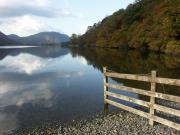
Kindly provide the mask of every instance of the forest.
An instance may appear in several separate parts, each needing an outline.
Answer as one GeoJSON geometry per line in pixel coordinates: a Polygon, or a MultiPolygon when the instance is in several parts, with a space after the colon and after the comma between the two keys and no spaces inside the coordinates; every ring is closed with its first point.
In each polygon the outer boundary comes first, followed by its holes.
{"type": "Polygon", "coordinates": [[[72,34],[71,39],[71,45],[78,45],[84,47],[89,46],[98,47],[119,48],[130,49],[145,50],[149,50],[158,52],[171,54],[180,55],[180,0],[137,0],[132,4],[131,4],[125,9],[121,9],[112,15],[105,18],[100,22],[96,23],[92,26],[89,26],[85,34],[81,35],[72,34]]]}

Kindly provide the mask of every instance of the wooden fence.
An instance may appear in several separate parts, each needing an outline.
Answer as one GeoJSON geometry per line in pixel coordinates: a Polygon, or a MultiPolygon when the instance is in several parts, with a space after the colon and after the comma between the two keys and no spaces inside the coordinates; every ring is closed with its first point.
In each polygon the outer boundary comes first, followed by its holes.
{"type": "Polygon", "coordinates": [[[104,72],[104,100],[105,104],[109,104],[114,106],[128,111],[146,118],[149,119],[149,124],[153,126],[154,125],[154,121],[168,126],[174,128],[178,130],[180,130],[180,124],[155,115],[155,110],[156,110],[173,115],[180,117],[180,110],[178,110],[164,106],[155,103],[155,98],[162,99],[175,102],[180,103],[180,97],[162,93],[156,92],[156,85],[157,83],[162,84],[178,86],[180,86],[180,80],[178,79],[161,78],[156,76],[156,71],[152,71],[150,76],[140,75],[126,74],[111,72],[107,72],[107,71],[106,67],[103,68],[104,72]],[[147,82],[151,83],[151,85],[150,90],[146,90],[135,88],[119,85],[112,84],[108,83],[108,77],[125,79],[132,80],[147,82]],[[149,102],[134,98],[123,95],[118,94],[108,91],[108,87],[134,93],[147,96],[151,98],[149,102]],[[149,109],[149,112],[145,112],[128,106],[122,104],[111,100],[110,101],[109,96],[115,98],[133,103],[140,105],[149,109]]]}

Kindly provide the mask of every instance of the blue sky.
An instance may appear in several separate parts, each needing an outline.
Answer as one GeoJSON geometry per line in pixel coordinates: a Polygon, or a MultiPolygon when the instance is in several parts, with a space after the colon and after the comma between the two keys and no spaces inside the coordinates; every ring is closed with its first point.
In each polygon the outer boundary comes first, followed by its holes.
{"type": "Polygon", "coordinates": [[[97,22],[101,21],[105,16],[110,15],[116,11],[122,8],[126,8],[128,4],[133,3],[135,0],[86,0],[88,1],[82,0],[0,0],[0,31],[1,31],[7,34],[17,34],[21,36],[25,36],[37,33],[43,31],[55,31],[63,33],[70,35],[73,33],[82,34],[86,31],[87,27],[92,25],[97,22]]]}

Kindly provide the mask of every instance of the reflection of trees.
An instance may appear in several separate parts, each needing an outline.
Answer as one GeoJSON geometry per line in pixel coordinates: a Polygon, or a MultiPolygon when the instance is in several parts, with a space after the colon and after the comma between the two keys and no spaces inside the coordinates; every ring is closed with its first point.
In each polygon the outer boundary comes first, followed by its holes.
{"type": "MultiPolygon", "coordinates": [[[[158,74],[158,76],[162,77],[175,78],[179,78],[180,74],[180,58],[178,57],[169,56],[161,54],[150,53],[148,54],[144,54],[137,51],[127,51],[127,52],[114,49],[110,49],[92,48],[80,48],[82,49],[77,48],[73,48],[72,47],[71,52],[73,56],[79,55],[85,57],[90,65],[92,65],[102,71],[102,66],[106,66],[111,70],[118,72],[126,73],[139,74],[147,74],[151,72],[151,70],[156,70],[158,74]]],[[[114,80],[122,82],[126,85],[129,86],[138,87],[136,88],[150,89],[149,84],[141,82],[133,81],[122,80],[118,79],[114,79],[114,80]]],[[[179,94],[180,96],[180,90],[178,93],[178,87],[170,87],[159,85],[158,86],[158,91],[174,94],[179,94]]]]}
{"type": "Polygon", "coordinates": [[[0,60],[4,59],[11,51],[11,49],[0,49],[0,60]]]}

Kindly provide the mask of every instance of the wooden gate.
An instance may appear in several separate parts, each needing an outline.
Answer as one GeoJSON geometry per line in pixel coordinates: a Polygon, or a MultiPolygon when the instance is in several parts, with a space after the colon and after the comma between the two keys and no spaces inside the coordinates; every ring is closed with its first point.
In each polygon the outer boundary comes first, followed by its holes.
{"type": "Polygon", "coordinates": [[[157,104],[155,102],[155,98],[162,99],[169,101],[178,102],[176,103],[180,104],[180,97],[162,93],[156,92],[156,85],[157,83],[162,84],[178,86],[179,88],[180,84],[180,80],[178,79],[161,78],[156,76],[156,71],[152,71],[150,76],[141,75],[127,74],[118,73],[112,72],[107,72],[107,71],[106,67],[103,68],[104,76],[104,100],[105,104],[109,104],[114,106],[128,111],[146,118],[149,119],[149,124],[153,126],[155,121],[173,128],[180,130],[180,124],[166,119],[155,115],[155,110],[156,110],[173,115],[180,117],[180,110],[175,109],[157,104]],[[112,84],[108,83],[108,77],[125,79],[132,80],[147,82],[151,84],[150,90],[146,90],[135,88],[120,85],[112,84]],[[108,91],[108,87],[111,88],[117,89],[138,94],[147,96],[151,97],[149,102],[119,94],[108,91]],[[122,104],[109,99],[109,96],[115,98],[129,102],[137,104],[144,107],[148,108],[149,112],[145,112],[128,106],[122,104]]]}

